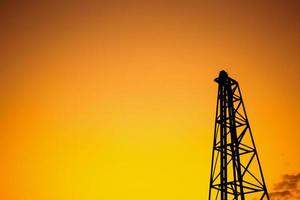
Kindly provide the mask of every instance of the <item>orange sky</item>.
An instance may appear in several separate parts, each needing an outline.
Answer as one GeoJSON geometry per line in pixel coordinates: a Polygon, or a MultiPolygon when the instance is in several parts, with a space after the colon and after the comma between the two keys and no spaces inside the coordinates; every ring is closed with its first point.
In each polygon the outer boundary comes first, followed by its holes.
{"type": "Polygon", "coordinates": [[[0,138],[0,199],[11,200],[92,200],[96,199],[111,200],[149,200],[155,199],[186,200],[207,199],[210,169],[217,87],[213,80],[221,69],[226,69],[231,76],[239,81],[269,191],[280,181],[283,174],[295,174],[300,172],[300,136],[298,130],[299,118],[300,26],[299,14],[300,4],[295,1],[275,1],[210,3],[197,1],[105,1],[78,3],[63,3],[58,0],[50,3],[0,3],[1,41],[0,89],[1,93],[0,106],[1,131],[0,138]]]}

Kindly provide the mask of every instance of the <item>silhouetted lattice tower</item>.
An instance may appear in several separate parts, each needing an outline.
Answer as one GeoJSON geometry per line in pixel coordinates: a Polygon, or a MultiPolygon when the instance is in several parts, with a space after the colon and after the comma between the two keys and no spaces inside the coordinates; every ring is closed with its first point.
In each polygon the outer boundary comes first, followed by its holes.
{"type": "Polygon", "coordinates": [[[209,200],[245,200],[243,199],[256,200],[269,199],[269,197],[263,175],[262,170],[258,156],[248,120],[240,89],[237,81],[229,77],[225,71],[221,71],[218,78],[214,79],[218,84],[218,93],[214,135],[210,183],[209,196],[209,200]]]}

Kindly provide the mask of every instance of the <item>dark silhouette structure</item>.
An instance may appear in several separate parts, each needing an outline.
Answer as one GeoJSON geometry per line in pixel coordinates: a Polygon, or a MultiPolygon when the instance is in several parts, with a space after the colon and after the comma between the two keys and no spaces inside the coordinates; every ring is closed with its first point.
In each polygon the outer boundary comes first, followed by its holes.
{"type": "Polygon", "coordinates": [[[269,200],[269,197],[264,179],[260,162],[258,156],[248,120],[240,89],[237,81],[229,77],[225,71],[221,71],[218,78],[214,79],[218,84],[218,92],[214,134],[212,160],[211,167],[210,187],[209,192],[209,200],[237,200],[254,199],[261,200],[265,199],[269,200]]]}

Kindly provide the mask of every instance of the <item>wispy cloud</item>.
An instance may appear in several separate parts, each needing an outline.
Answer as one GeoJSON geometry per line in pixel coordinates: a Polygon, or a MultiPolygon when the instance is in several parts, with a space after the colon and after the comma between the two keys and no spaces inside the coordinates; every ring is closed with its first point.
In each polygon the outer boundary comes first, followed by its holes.
{"type": "Polygon", "coordinates": [[[296,199],[300,199],[300,173],[299,173],[295,175],[293,175],[287,174],[282,176],[282,180],[278,183],[274,185],[273,191],[270,194],[270,198],[273,200],[285,200],[290,199],[288,200],[296,199]]]}

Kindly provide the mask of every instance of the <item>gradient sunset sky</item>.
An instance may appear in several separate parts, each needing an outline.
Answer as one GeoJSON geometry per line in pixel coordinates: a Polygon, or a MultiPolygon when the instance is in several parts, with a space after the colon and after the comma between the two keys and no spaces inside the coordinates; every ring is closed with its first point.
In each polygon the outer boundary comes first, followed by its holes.
{"type": "MultiPolygon", "coordinates": [[[[213,80],[221,69],[225,69],[229,75],[239,81],[269,192],[282,192],[290,189],[279,185],[300,172],[300,135],[299,131],[300,65],[300,1],[191,1],[187,0],[177,1],[123,1],[41,1],[0,2],[1,41],[0,52],[0,121],[0,199],[7,200],[206,200],[208,193],[214,122],[217,92],[217,85],[213,80]]],[[[300,175],[295,186],[300,183],[300,175]]]]}

